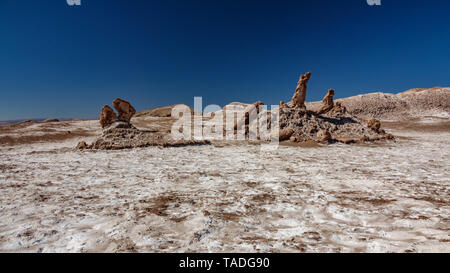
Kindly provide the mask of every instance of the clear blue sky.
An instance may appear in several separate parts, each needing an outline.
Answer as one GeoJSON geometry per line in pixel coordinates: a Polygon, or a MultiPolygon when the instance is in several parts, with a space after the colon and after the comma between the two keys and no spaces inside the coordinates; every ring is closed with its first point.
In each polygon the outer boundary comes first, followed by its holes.
{"type": "Polygon", "coordinates": [[[382,0],[382,6],[368,6],[365,0],[310,0],[306,1],[224,0],[165,0],[157,1],[135,0],[83,0],[80,7],[69,7],[64,0],[0,0],[0,120],[46,117],[87,118],[97,117],[102,105],[109,104],[116,96],[128,100],[139,110],[169,104],[182,103],[193,105],[193,96],[203,96],[205,104],[218,104],[222,106],[233,101],[251,102],[261,100],[267,104],[278,104],[280,100],[290,100],[300,73],[312,71],[307,100],[320,100],[329,88],[336,88],[337,98],[374,91],[397,92],[417,87],[450,86],[450,0],[382,0]]]}

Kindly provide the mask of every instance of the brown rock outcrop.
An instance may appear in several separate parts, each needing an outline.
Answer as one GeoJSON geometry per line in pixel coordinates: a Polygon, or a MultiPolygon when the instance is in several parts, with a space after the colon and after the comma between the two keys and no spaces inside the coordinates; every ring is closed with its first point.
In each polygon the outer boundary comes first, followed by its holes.
{"type": "Polygon", "coordinates": [[[102,108],[99,120],[100,124],[102,128],[105,128],[109,126],[115,121],[118,119],[113,109],[107,105],[106,105],[102,108]]]}
{"type": "Polygon", "coordinates": [[[368,121],[368,127],[376,132],[380,132],[381,124],[382,123],[378,120],[376,119],[372,119],[368,121]]]}
{"type": "Polygon", "coordinates": [[[84,141],[80,141],[77,146],[76,148],[79,149],[88,149],[89,147],[89,145],[84,141]]]}
{"type": "Polygon", "coordinates": [[[319,142],[324,142],[322,143],[329,142],[332,138],[332,137],[330,133],[327,130],[323,129],[322,129],[317,132],[317,138],[319,142]]]}
{"type": "Polygon", "coordinates": [[[321,108],[317,111],[317,114],[321,115],[326,113],[333,109],[334,105],[333,97],[334,95],[334,89],[329,89],[328,92],[324,98],[323,97],[322,104],[323,104],[321,108]]]}
{"type": "Polygon", "coordinates": [[[308,83],[311,76],[311,72],[307,72],[306,74],[300,76],[296,90],[292,98],[291,103],[292,107],[297,108],[306,108],[305,103],[307,87],[307,83],[308,83]]]}
{"type": "Polygon", "coordinates": [[[291,128],[287,128],[285,129],[281,129],[279,132],[279,139],[280,141],[284,141],[290,139],[293,134],[294,134],[294,130],[291,128]]]}
{"type": "Polygon", "coordinates": [[[190,145],[201,145],[210,144],[210,142],[206,140],[199,140],[183,139],[179,140],[175,139],[171,136],[170,131],[162,130],[141,130],[132,125],[129,121],[136,111],[127,101],[120,99],[116,99],[113,103],[114,108],[118,111],[120,117],[117,117],[113,109],[106,104],[102,109],[100,117],[100,123],[103,129],[102,135],[89,146],[85,141],[78,142],[77,149],[81,150],[90,149],[113,150],[124,149],[128,149],[140,147],[158,146],[163,147],[176,147],[190,145]]]}
{"type": "Polygon", "coordinates": [[[334,103],[334,106],[330,112],[334,115],[342,115],[347,113],[347,109],[346,108],[341,102],[338,101],[334,103]]]}
{"type": "Polygon", "coordinates": [[[366,121],[359,120],[355,117],[348,114],[330,116],[331,111],[327,113],[327,117],[318,115],[314,112],[296,108],[287,107],[282,111],[280,111],[279,124],[280,128],[287,129],[293,129],[294,133],[290,137],[297,142],[302,142],[310,140],[318,142],[333,142],[353,143],[365,139],[368,141],[374,141],[388,139],[392,136],[387,136],[383,130],[375,131],[368,126],[366,121]]]}
{"type": "Polygon", "coordinates": [[[131,119],[136,112],[135,108],[127,101],[124,100],[119,98],[116,98],[113,102],[113,106],[116,110],[118,114],[118,120],[128,122],[130,122],[131,119]]]}
{"type": "Polygon", "coordinates": [[[393,135],[389,133],[384,133],[383,136],[384,139],[387,140],[393,140],[395,139],[394,135],[393,135]]]}

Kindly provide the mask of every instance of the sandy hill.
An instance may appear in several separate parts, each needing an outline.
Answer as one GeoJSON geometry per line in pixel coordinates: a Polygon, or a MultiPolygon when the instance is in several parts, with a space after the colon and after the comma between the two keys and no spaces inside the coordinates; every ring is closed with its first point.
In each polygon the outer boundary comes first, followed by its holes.
{"type": "MultiPolygon", "coordinates": [[[[178,105],[170,105],[168,106],[164,106],[150,109],[138,112],[133,116],[135,117],[170,117],[172,109],[178,105]]],[[[191,111],[193,111],[192,108],[191,111]]]]}
{"type": "MultiPolygon", "coordinates": [[[[400,119],[412,117],[418,117],[427,115],[450,116],[450,87],[436,87],[427,89],[421,88],[411,89],[398,94],[384,93],[380,92],[364,94],[336,100],[341,102],[351,114],[366,118],[389,119],[400,119]]],[[[313,109],[317,109],[321,104],[320,102],[312,102],[307,104],[308,108],[313,109]]]]}
{"type": "MultiPolygon", "coordinates": [[[[433,88],[415,88],[396,94],[379,92],[363,94],[335,100],[340,102],[346,107],[350,114],[364,118],[391,119],[395,120],[410,117],[418,117],[427,115],[450,116],[450,87],[435,87],[433,88]]],[[[170,105],[146,110],[136,113],[135,117],[170,117],[172,109],[175,105],[170,105]]],[[[309,102],[307,105],[308,109],[315,110],[320,107],[321,102],[309,102]]],[[[224,109],[229,106],[241,105],[245,107],[249,104],[238,102],[233,102],[224,107],[224,109]]]]}

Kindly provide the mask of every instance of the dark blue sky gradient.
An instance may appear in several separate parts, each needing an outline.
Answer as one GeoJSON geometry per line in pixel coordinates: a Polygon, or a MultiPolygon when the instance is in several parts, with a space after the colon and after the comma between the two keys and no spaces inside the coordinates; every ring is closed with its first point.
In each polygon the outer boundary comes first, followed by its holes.
{"type": "Polygon", "coordinates": [[[218,104],[222,106],[233,101],[251,102],[261,100],[267,104],[278,104],[280,100],[289,101],[301,72],[312,71],[307,100],[320,100],[329,88],[336,88],[337,98],[375,91],[398,92],[417,87],[450,86],[450,0],[382,0],[382,6],[368,6],[365,0],[310,0],[306,1],[220,0],[141,1],[137,0],[83,0],[80,7],[69,7],[64,0],[0,0],[0,120],[41,117],[92,118],[98,116],[101,106],[110,103],[116,96],[128,100],[139,110],[169,104],[182,103],[193,105],[193,96],[203,96],[203,104],[218,104]]]}

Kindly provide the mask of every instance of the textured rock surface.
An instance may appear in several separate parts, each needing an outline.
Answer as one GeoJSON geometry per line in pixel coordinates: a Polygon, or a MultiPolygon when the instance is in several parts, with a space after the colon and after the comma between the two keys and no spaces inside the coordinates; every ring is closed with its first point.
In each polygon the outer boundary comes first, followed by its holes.
{"type": "Polygon", "coordinates": [[[76,148],[81,150],[83,149],[87,149],[89,147],[88,144],[84,141],[80,141],[77,146],[76,148]]]}
{"type": "Polygon", "coordinates": [[[104,128],[109,126],[115,121],[118,119],[117,116],[114,111],[110,106],[106,105],[102,108],[99,120],[101,127],[104,128]]]}
{"type": "Polygon", "coordinates": [[[105,105],[102,110],[100,121],[103,129],[102,136],[89,145],[84,142],[80,142],[77,147],[79,149],[88,149],[111,150],[128,149],[133,148],[155,146],[171,147],[180,146],[192,145],[209,144],[209,141],[178,140],[178,141],[172,139],[170,132],[166,129],[162,131],[156,130],[141,130],[132,125],[130,122],[131,117],[136,113],[135,109],[127,101],[120,99],[115,99],[113,105],[120,115],[117,117],[114,112],[109,106],[105,105]]]}
{"type": "Polygon", "coordinates": [[[381,127],[381,122],[379,120],[375,119],[372,119],[368,121],[368,127],[375,131],[375,132],[379,132],[381,127]]]}
{"type": "Polygon", "coordinates": [[[341,102],[335,102],[333,107],[327,114],[327,116],[334,117],[340,117],[345,115],[348,114],[347,111],[346,107],[341,104],[341,102]]]}
{"type": "Polygon", "coordinates": [[[310,140],[321,142],[325,142],[342,139],[347,139],[344,143],[351,143],[367,141],[373,141],[386,139],[384,131],[375,131],[368,127],[367,124],[348,114],[340,114],[336,116],[329,116],[319,115],[315,112],[298,108],[284,108],[280,113],[279,123],[280,131],[288,129],[292,129],[293,133],[291,137],[294,137],[297,142],[302,142],[310,140]]]}
{"type": "Polygon", "coordinates": [[[317,112],[317,114],[324,114],[330,111],[334,106],[333,95],[334,97],[334,91],[333,89],[329,89],[326,95],[323,99],[322,102],[322,106],[317,112]]]}
{"type": "Polygon", "coordinates": [[[331,140],[332,138],[331,134],[326,130],[324,129],[320,129],[317,134],[317,138],[319,142],[327,142],[331,140]]]}
{"type": "Polygon", "coordinates": [[[294,134],[294,130],[291,128],[286,128],[279,131],[279,140],[282,141],[290,139],[293,134],[294,134]]]}
{"type": "Polygon", "coordinates": [[[113,106],[116,110],[118,114],[118,120],[129,122],[130,122],[131,119],[136,112],[136,111],[132,105],[129,102],[119,98],[116,98],[113,102],[113,106]]]}
{"type": "Polygon", "coordinates": [[[309,81],[311,76],[311,72],[307,72],[306,74],[300,76],[297,87],[291,101],[291,106],[297,108],[305,108],[305,103],[307,88],[307,84],[309,81]]]}
{"type": "Polygon", "coordinates": [[[158,146],[167,147],[174,147],[192,145],[196,145],[209,144],[209,141],[178,140],[178,141],[172,139],[170,134],[164,132],[140,130],[127,123],[121,123],[119,122],[112,125],[104,130],[102,136],[95,141],[89,148],[103,150],[113,150],[128,149],[142,147],[158,146]]]}
{"type": "MultiPolygon", "coordinates": [[[[81,149],[112,150],[128,149],[132,148],[154,146],[163,146],[163,147],[192,145],[209,144],[209,141],[175,140],[172,137],[167,127],[154,130],[140,130],[130,123],[130,120],[136,112],[133,106],[128,102],[119,98],[113,101],[113,105],[120,115],[117,117],[112,108],[106,105],[102,109],[100,117],[100,122],[102,129],[102,135],[89,145],[84,141],[79,142],[76,148],[81,149]]],[[[169,126],[171,122],[165,125],[169,126]]]]}

